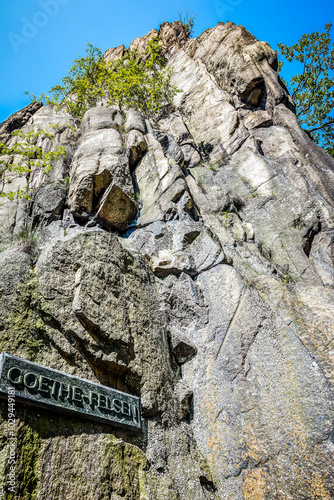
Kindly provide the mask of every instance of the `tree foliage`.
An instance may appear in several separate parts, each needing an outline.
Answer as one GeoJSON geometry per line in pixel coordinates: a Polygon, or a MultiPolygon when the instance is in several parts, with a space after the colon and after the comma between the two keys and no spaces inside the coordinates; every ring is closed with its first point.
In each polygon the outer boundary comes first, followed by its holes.
{"type": "MultiPolygon", "coordinates": [[[[290,63],[296,61],[300,63],[302,70],[300,74],[292,77],[290,83],[284,82],[289,89],[296,106],[296,113],[300,122],[312,136],[315,142],[327,149],[328,152],[334,156],[334,141],[333,137],[334,125],[334,81],[333,77],[334,63],[334,48],[330,33],[332,23],[325,24],[325,31],[321,33],[317,32],[303,35],[298,42],[290,47],[283,44],[278,44],[282,56],[290,63]]],[[[283,62],[278,65],[282,68],[283,62]]]]}
{"type": "Polygon", "coordinates": [[[49,104],[54,104],[59,107],[66,106],[68,112],[76,118],[81,119],[85,112],[103,100],[109,105],[119,105],[121,109],[128,107],[134,107],[138,109],[147,117],[155,118],[165,111],[178,90],[171,82],[172,71],[166,68],[167,61],[162,52],[162,48],[157,37],[148,42],[146,51],[143,56],[136,51],[127,51],[123,57],[115,61],[105,61],[100,50],[89,43],[86,49],[86,56],[75,59],[69,73],[62,80],[62,84],[54,86],[51,90],[49,95],[44,94],[38,98],[33,97],[33,99],[40,99],[49,104]]]}
{"type": "Polygon", "coordinates": [[[13,141],[8,145],[0,143],[0,197],[5,197],[11,200],[17,197],[22,198],[30,198],[30,192],[29,188],[21,188],[15,191],[4,191],[5,184],[11,183],[19,177],[28,177],[31,172],[39,168],[44,174],[48,175],[53,167],[55,161],[66,156],[66,151],[64,147],[60,146],[54,151],[44,152],[41,146],[41,139],[54,139],[54,134],[45,130],[24,134],[20,129],[12,133],[13,141]]]}
{"type": "Polygon", "coordinates": [[[171,81],[172,71],[166,68],[167,61],[162,52],[162,47],[159,43],[158,38],[153,38],[148,44],[144,58],[136,51],[127,51],[123,58],[117,60],[105,65],[102,75],[102,80],[106,85],[106,96],[110,105],[119,105],[121,109],[127,107],[133,107],[140,110],[145,117],[157,118],[168,107],[178,90],[175,86],[171,85],[171,81]]]}
{"type": "Polygon", "coordinates": [[[86,56],[80,56],[74,60],[71,68],[66,76],[62,78],[62,83],[52,87],[48,94],[44,93],[37,97],[25,91],[33,101],[41,101],[45,104],[50,104],[54,105],[58,108],[65,107],[68,113],[77,118],[81,118],[86,111],[91,107],[95,106],[99,99],[104,96],[104,91],[98,85],[98,77],[100,74],[100,68],[102,57],[102,53],[99,49],[88,43],[86,49],[86,56]]]}

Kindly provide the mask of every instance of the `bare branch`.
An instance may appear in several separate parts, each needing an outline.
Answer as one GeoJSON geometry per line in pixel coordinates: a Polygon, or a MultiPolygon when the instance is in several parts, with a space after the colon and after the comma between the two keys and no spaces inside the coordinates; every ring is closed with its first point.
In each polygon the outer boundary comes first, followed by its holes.
{"type": "Polygon", "coordinates": [[[334,119],[331,119],[321,125],[317,127],[315,127],[311,129],[307,129],[310,133],[314,132],[318,130],[320,130],[329,125],[334,125],[334,119]]]}

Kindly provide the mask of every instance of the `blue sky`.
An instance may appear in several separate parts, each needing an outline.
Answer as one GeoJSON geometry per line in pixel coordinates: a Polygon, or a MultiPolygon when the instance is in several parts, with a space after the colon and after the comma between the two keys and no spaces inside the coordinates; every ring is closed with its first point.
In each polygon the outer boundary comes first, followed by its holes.
{"type": "Polygon", "coordinates": [[[243,25],[259,39],[267,41],[275,49],[279,42],[290,44],[295,43],[302,34],[317,31],[323,31],[325,24],[333,20],[334,4],[333,0],[320,0],[316,2],[297,0],[290,3],[265,0],[185,0],[161,2],[146,0],[121,2],[114,0],[0,0],[0,51],[2,74],[0,81],[0,122],[29,103],[29,98],[23,94],[26,89],[37,96],[57,84],[68,71],[74,58],[83,54],[88,41],[103,50],[122,44],[128,46],[135,37],[145,35],[150,29],[157,28],[163,22],[177,20],[179,10],[186,9],[196,14],[195,31],[194,36],[198,36],[204,30],[215,25],[220,21],[229,21],[243,25]]]}

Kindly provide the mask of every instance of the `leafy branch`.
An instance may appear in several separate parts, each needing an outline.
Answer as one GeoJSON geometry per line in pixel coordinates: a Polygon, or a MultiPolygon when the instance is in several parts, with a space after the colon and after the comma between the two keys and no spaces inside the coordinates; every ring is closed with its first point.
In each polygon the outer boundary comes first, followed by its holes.
{"type": "MultiPolygon", "coordinates": [[[[330,33],[332,23],[327,23],[325,27],[325,31],[321,33],[317,32],[303,35],[298,42],[290,47],[283,44],[278,44],[281,54],[289,64],[294,61],[300,62],[302,70],[300,74],[292,77],[290,83],[284,82],[289,89],[295,103],[297,117],[301,123],[312,136],[315,142],[324,147],[332,154],[334,146],[333,134],[334,130],[334,81],[333,77],[334,63],[334,48],[330,33]]],[[[284,64],[280,62],[279,72],[284,64]]]]}
{"type": "Polygon", "coordinates": [[[102,56],[102,52],[91,44],[86,46],[86,56],[75,59],[69,73],[62,80],[62,84],[54,86],[50,91],[50,95],[43,94],[39,97],[29,94],[33,100],[41,100],[47,104],[54,104],[57,108],[64,107],[75,118],[81,119],[85,112],[99,103],[104,99],[109,106],[118,105],[121,109],[132,107],[138,109],[147,117],[155,118],[166,111],[174,96],[179,90],[171,84],[172,71],[166,68],[167,61],[162,52],[162,48],[157,37],[148,42],[146,51],[143,56],[136,51],[127,51],[123,57],[115,61],[106,61],[102,56]]]}
{"type": "Polygon", "coordinates": [[[41,144],[43,139],[54,140],[54,134],[45,130],[29,132],[25,134],[20,129],[11,134],[13,139],[9,146],[0,142],[0,196],[12,200],[16,198],[26,198],[30,199],[30,189],[26,187],[21,188],[16,191],[4,192],[5,184],[11,183],[21,177],[29,177],[30,173],[37,169],[41,170],[43,174],[48,175],[52,169],[55,161],[61,158],[66,158],[66,151],[64,147],[60,146],[54,151],[44,152],[41,144]]]}

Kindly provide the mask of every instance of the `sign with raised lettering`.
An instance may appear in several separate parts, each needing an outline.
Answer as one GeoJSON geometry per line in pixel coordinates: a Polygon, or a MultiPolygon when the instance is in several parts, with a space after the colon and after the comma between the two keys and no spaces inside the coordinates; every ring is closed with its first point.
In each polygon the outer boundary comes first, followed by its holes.
{"type": "Polygon", "coordinates": [[[127,428],[141,429],[140,414],[140,398],[81,378],[69,375],[64,373],[2,352],[0,358],[0,393],[5,396],[10,388],[15,388],[15,397],[19,400],[26,401],[32,404],[47,407],[103,422],[127,428]]]}

